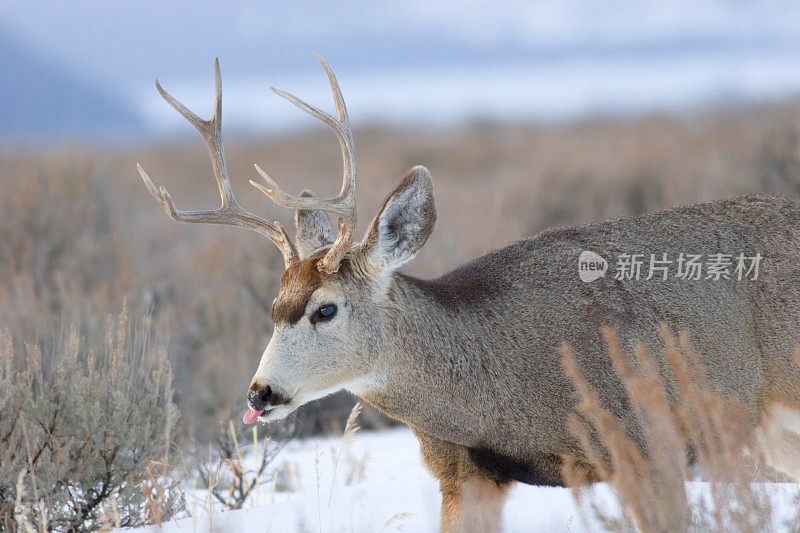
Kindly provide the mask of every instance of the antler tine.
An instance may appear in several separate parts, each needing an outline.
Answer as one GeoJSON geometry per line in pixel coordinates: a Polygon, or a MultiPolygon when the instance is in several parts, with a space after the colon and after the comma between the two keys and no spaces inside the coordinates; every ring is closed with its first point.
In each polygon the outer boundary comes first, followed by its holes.
{"type": "Polygon", "coordinates": [[[277,204],[291,208],[307,210],[320,210],[339,215],[339,232],[336,240],[318,265],[321,271],[329,273],[336,271],[343,256],[352,242],[356,223],[356,204],[355,199],[356,177],[356,167],[355,146],[344,100],[337,80],[331,68],[321,56],[315,54],[325,70],[328,76],[337,112],[337,118],[318,108],[287,92],[270,86],[271,90],[310,115],[324,122],[334,131],[340,144],[343,160],[343,174],[341,192],[334,198],[327,199],[323,198],[297,196],[286,193],[278,185],[265,171],[256,164],[255,169],[266,182],[266,186],[251,180],[250,183],[272,199],[277,204]]]}
{"type": "Polygon", "coordinates": [[[146,186],[154,198],[158,201],[173,220],[189,223],[208,223],[239,226],[255,231],[271,239],[281,250],[287,268],[299,260],[297,253],[284,227],[279,222],[271,223],[243,209],[235,198],[230,182],[221,134],[222,100],[222,86],[218,57],[215,61],[215,97],[214,114],[210,120],[203,120],[161,87],[160,82],[156,79],[156,86],[161,96],[202,134],[208,148],[217,185],[220,193],[221,203],[220,207],[214,210],[196,211],[178,211],[169,193],[164,186],[157,188],[143,168],[137,164],[137,168],[146,186]]]}
{"type": "Polygon", "coordinates": [[[334,98],[334,102],[337,110],[337,115],[340,122],[349,125],[349,119],[345,103],[336,77],[333,71],[327,62],[317,53],[314,53],[315,57],[319,60],[325,70],[329,80],[334,98]]]}
{"type": "Polygon", "coordinates": [[[229,181],[226,159],[222,143],[221,129],[222,111],[222,91],[221,76],[218,58],[215,58],[215,97],[214,112],[211,120],[204,120],[190,110],[162,87],[156,78],[156,87],[162,98],[184,117],[200,132],[208,147],[211,157],[212,166],[223,206],[231,205],[238,206],[229,181]]]}

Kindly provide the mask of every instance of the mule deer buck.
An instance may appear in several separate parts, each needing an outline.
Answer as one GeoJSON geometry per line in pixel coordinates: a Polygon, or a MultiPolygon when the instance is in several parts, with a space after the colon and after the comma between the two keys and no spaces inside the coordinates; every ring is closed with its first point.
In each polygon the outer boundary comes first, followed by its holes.
{"type": "Polygon", "coordinates": [[[283,91],[272,90],[329,126],[337,136],[344,161],[342,191],[333,199],[320,199],[305,191],[297,197],[284,191],[257,165],[264,182],[250,182],[277,204],[296,210],[296,242],[292,242],[283,226],[243,210],[232,192],[221,137],[221,78],[217,61],[215,109],[211,120],[202,120],[156,84],[164,99],[198,129],[207,143],[222,204],[214,211],[179,211],[164,186],[158,189],[140,166],[139,171],[150,192],[175,221],[237,225],[271,238],[284,255],[285,268],[271,312],[275,327],[249,388],[246,422],[279,420],[303,404],[344,388],[412,429],[419,439],[424,462],[440,482],[442,531],[499,530],[504,498],[513,482],[560,486],[562,457],[582,457],[582,451],[564,424],[578,400],[560,364],[559,348],[565,341],[574,346],[587,377],[616,416],[633,420],[624,391],[606,356],[599,327],[615,327],[625,347],[639,341],[655,355],[663,352],[659,323],[690,331],[708,366],[708,379],[716,389],[743,399],[760,431],[768,459],[778,469],[800,479],[800,449],[793,440],[800,432],[800,373],[791,356],[800,336],[800,204],[783,198],[747,197],[677,208],[653,214],[543,232],[484,255],[437,279],[423,280],[400,273],[397,268],[412,260],[431,234],[436,217],[431,176],[423,166],[414,167],[384,201],[360,242],[356,240],[356,158],[347,111],[334,73],[320,57],[331,84],[336,110],[335,117],[283,91]],[[683,257],[682,253],[727,252],[763,257],[757,280],[707,279],[685,280],[672,275],[647,280],[606,276],[587,282],[578,277],[579,256],[586,250],[602,255],[639,252],[683,257]],[[338,229],[329,224],[328,214],[338,217],[338,229]]]}

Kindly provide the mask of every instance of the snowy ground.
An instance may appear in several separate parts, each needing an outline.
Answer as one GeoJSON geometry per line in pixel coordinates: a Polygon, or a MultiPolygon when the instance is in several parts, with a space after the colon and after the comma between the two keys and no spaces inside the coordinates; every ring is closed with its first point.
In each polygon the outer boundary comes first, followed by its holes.
{"type": "MultiPolygon", "coordinates": [[[[290,473],[290,491],[273,491],[266,485],[245,510],[224,512],[218,507],[208,514],[201,503],[194,505],[195,516],[169,522],[162,528],[144,528],[143,531],[165,531],[177,533],[216,531],[323,532],[438,531],[439,502],[438,485],[422,465],[417,441],[406,427],[379,432],[360,432],[355,435],[349,458],[340,459],[333,490],[332,477],[341,443],[340,439],[309,440],[294,442],[282,451],[275,462],[290,473]]],[[[504,511],[504,532],[577,532],[587,530],[579,517],[570,493],[567,489],[517,485],[512,491],[504,511]]],[[[780,510],[776,530],[781,530],[780,524],[796,515],[793,501],[798,489],[795,484],[768,484],[768,489],[773,495],[773,505],[780,510]]],[[[607,511],[614,510],[613,499],[605,486],[598,486],[596,490],[607,511]]],[[[690,491],[703,490],[703,483],[693,483],[690,491]]],[[[204,493],[199,492],[199,502],[206,502],[204,493]]]]}

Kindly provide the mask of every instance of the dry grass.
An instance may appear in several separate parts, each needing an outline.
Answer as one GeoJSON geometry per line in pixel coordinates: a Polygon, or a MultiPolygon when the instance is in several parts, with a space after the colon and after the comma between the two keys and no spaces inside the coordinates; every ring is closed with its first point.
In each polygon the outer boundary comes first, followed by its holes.
{"type": "MultiPolygon", "coordinates": [[[[140,161],[157,182],[167,185],[180,208],[213,207],[217,196],[203,143],[188,130],[186,143],[120,150],[66,147],[33,150],[0,148],[0,322],[19,342],[55,346],[62,331],[74,322],[90,345],[102,346],[105,316],[116,311],[126,295],[133,320],[149,320],[151,335],[168,349],[174,363],[176,398],[184,415],[184,436],[207,442],[215,437],[219,420],[237,419],[244,404],[244,393],[271,331],[268,312],[283,265],[273,245],[254,234],[231,228],[185,226],[169,220],[146,191],[134,167],[140,161]]],[[[749,192],[797,193],[800,176],[794,103],[730,111],[712,111],[692,117],[651,116],[629,121],[600,120],[548,127],[481,123],[455,130],[420,131],[370,128],[355,131],[359,154],[359,215],[362,230],[382,200],[411,165],[422,162],[433,170],[439,215],[436,232],[408,271],[431,278],[493,247],[556,224],[572,224],[749,192]]],[[[246,209],[288,223],[292,214],[272,204],[247,184],[256,161],[293,193],[307,186],[319,194],[335,193],[339,183],[340,154],[330,133],[321,129],[286,137],[251,140],[228,139],[226,144],[233,185],[246,209]]],[[[299,435],[339,431],[355,400],[340,394],[301,411],[296,418],[299,435]]],[[[387,420],[365,406],[360,423],[366,428],[387,426],[387,420]]]]}
{"type": "Polygon", "coordinates": [[[756,532],[769,530],[772,526],[769,500],[755,480],[755,466],[763,461],[755,441],[754,429],[743,404],[734,397],[724,397],[713,389],[706,380],[704,368],[686,333],[675,336],[662,325],[666,374],[659,366],[659,360],[639,345],[631,356],[624,350],[614,330],[606,329],[603,333],[616,374],[621,378],[641,432],[628,426],[623,419],[602,405],[597,391],[584,376],[572,349],[566,345],[562,347],[564,368],[574,384],[579,398],[578,413],[569,419],[569,427],[578,440],[586,457],[565,462],[564,474],[580,507],[593,509],[595,515],[609,530],[638,531],[729,531],[756,532]],[[610,485],[625,513],[620,518],[601,511],[585,494],[586,473],[592,470],[610,485]],[[692,479],[692,468],[699,468],[708,484],[707,495],[687,492],[686,482],[692,479]]]}

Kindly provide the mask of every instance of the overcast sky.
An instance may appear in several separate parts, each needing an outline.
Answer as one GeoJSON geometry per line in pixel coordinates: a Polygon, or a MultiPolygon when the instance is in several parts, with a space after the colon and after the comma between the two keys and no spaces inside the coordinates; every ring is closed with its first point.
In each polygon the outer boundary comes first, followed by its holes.
{"type": "Polygon", "coordinates": [[[455,119],[470,115],[554,119],[596,112],[678,108],[720,98],[745,99],[788,96],[800,90],[800,3],[786,0],[773,2],[688,0],[629,2],[618,1],[558,0],[542,2],[382,1],[331,2],[225,2],[202,0],[187,2],[160,2],[4,0],[0,5],[0,30],[37,55],[59,65],[75,76],[129,102],[151,127],[170,130],[179,124],[159,100],[151,84],[155,76],[190,105],[209,107],[213,57],[220,56],[226,88],[226,109],[232,126],[260,128],[266,121],[278,126],[294,123],[295,114],[265,89],[268,82],[312,99],[327,99],[325,79],[311,52],[320,52],[337,71],[354,118],[369,120],[455,119]]]}

